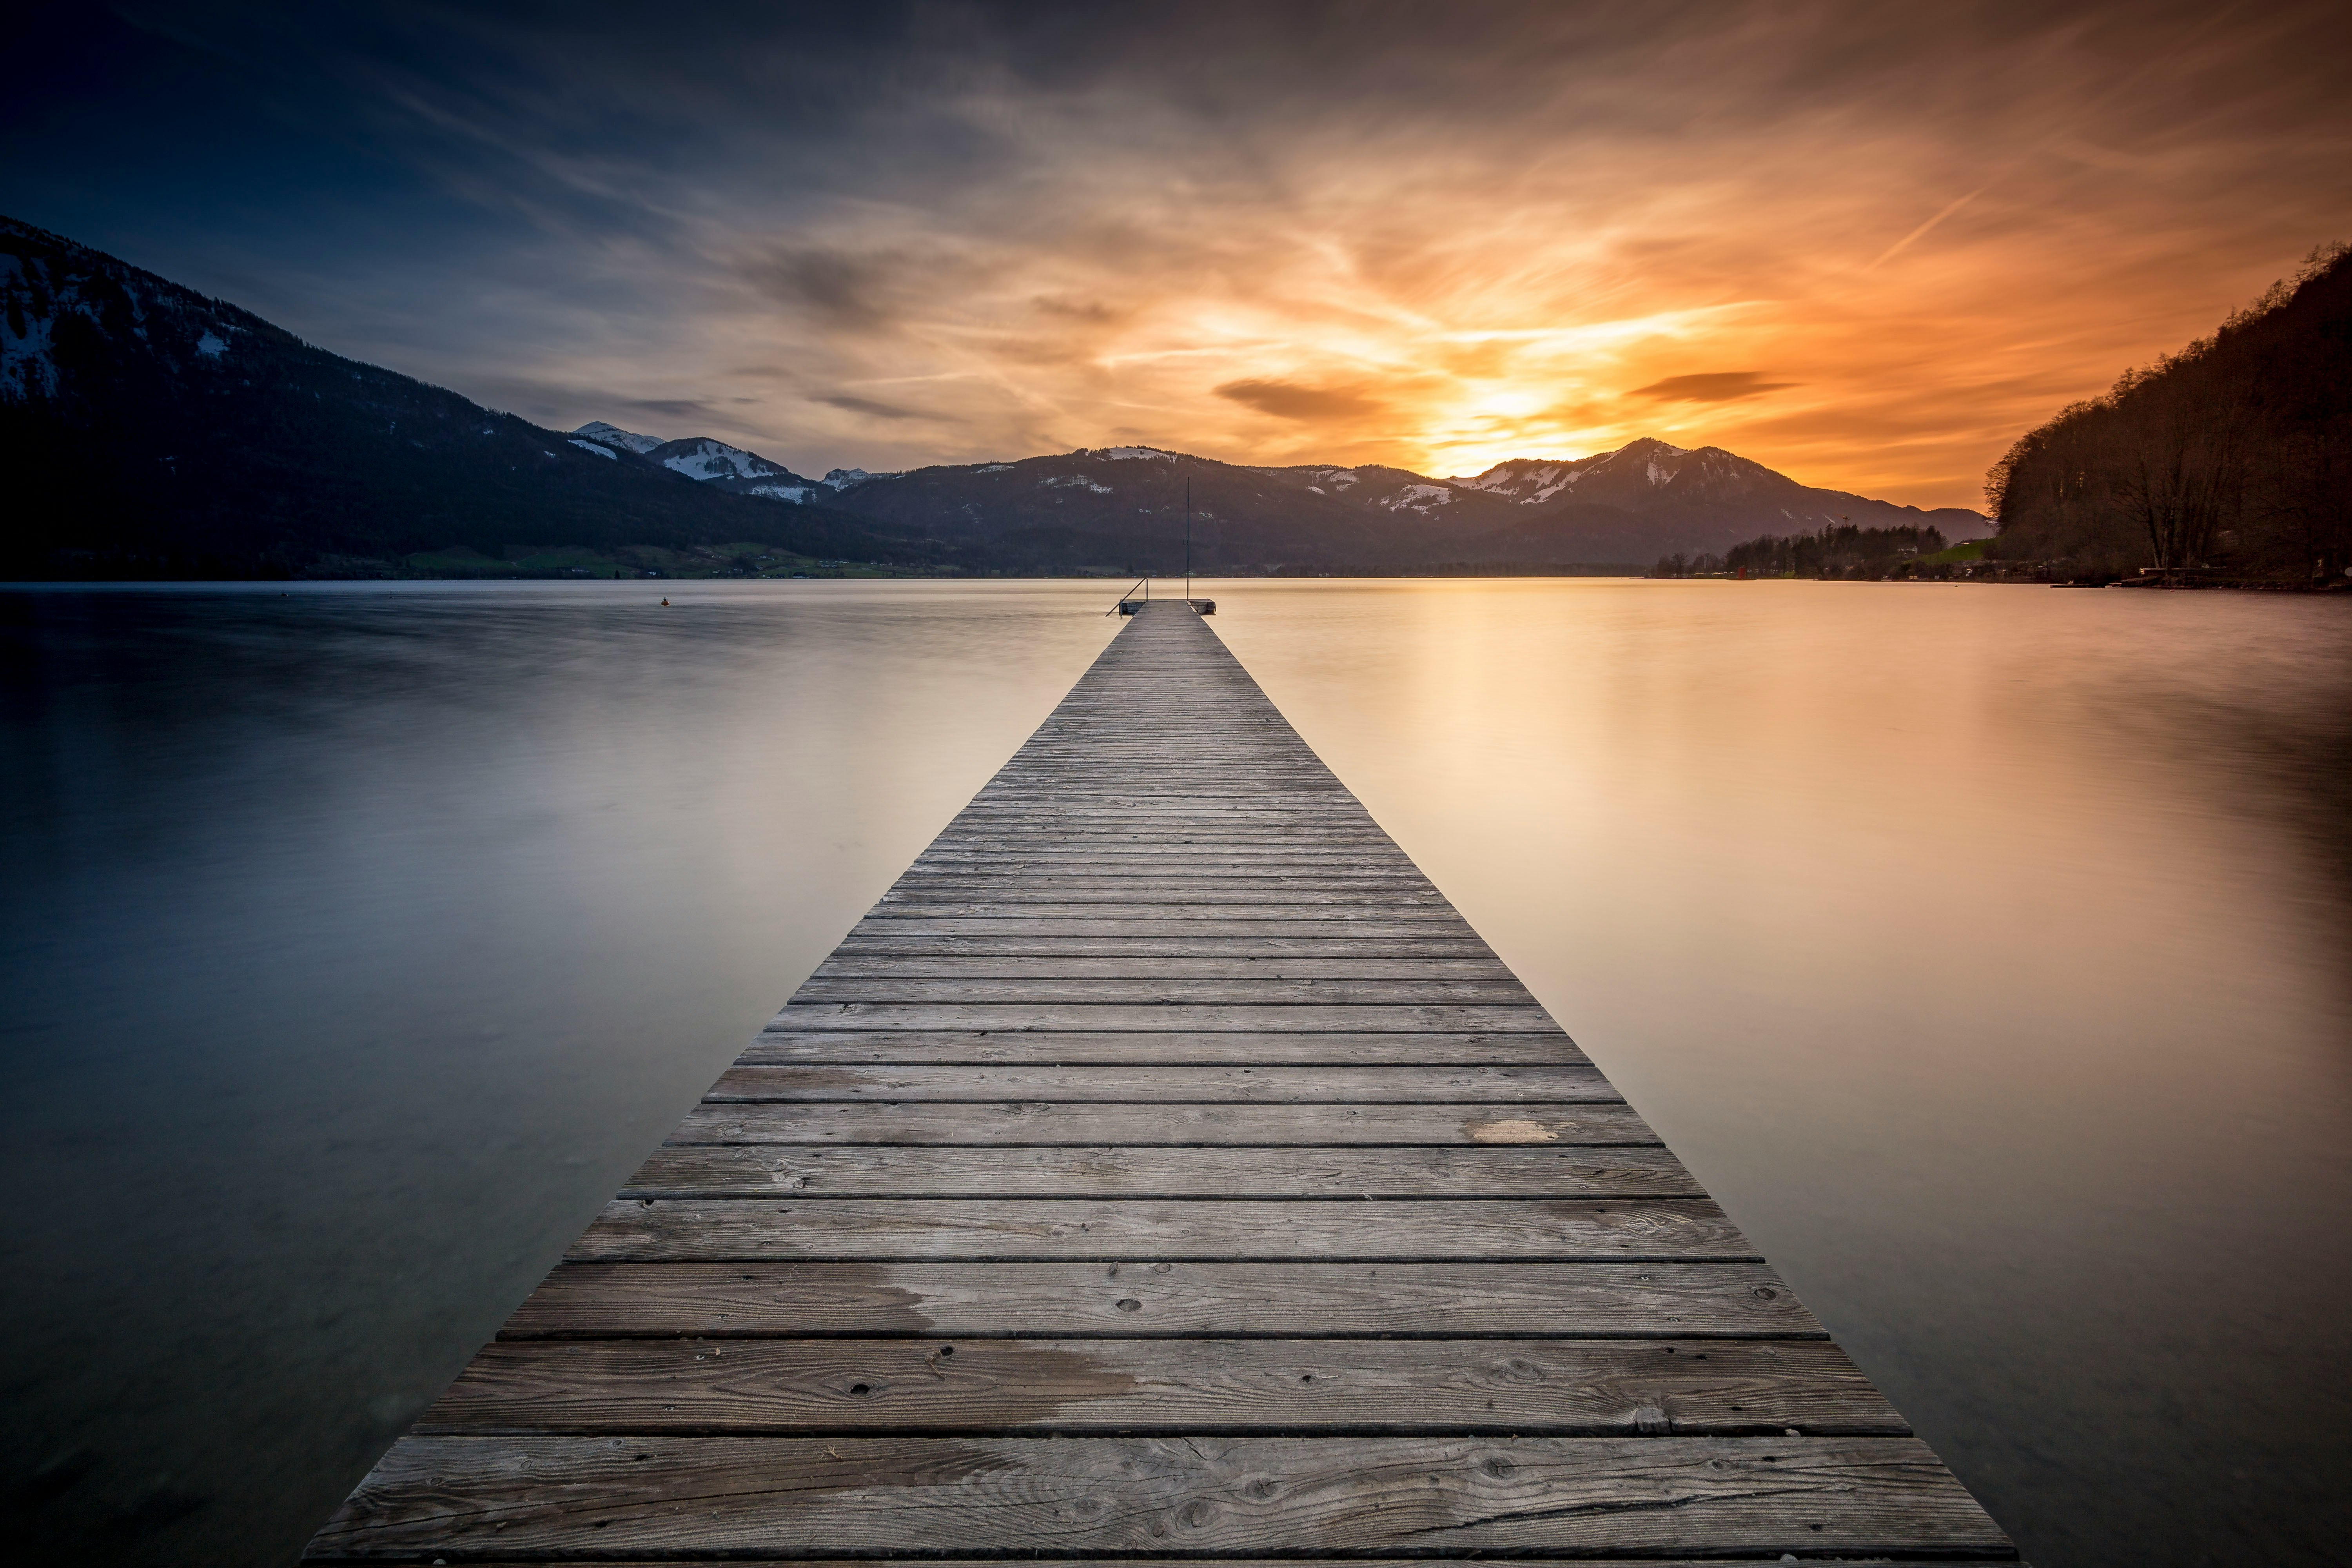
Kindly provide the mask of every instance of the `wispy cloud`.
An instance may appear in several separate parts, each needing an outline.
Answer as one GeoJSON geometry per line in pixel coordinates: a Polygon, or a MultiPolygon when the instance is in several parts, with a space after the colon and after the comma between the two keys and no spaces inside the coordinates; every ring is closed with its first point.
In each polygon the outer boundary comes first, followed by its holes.
{"type": "MultiPolygon", "coordinates": [[[[221,222],[245,224],[241,265],[299,233],[306,252],[268,300],[297,330],[544,417],[698,420],[802,468],[879,468],[1143,439],[1244,461],[1373,460],[1460,473],[1512,455],[1578,455],[1643,434],[1729,446],[1815,481],[1930,504],[1972,501],[1983,469],[2019,428],[2209,326],[2345,225],[2352,205],[2352,132],[2332,6],[1983,1],[1894,10],[1853,0],[1665,1],[1648,7],[1161,5],[1103,11],[929,0],[835,8],[686,5],[652,27],[632,8],[175,6],[171,26],[218,61],[273,60],[256,89],[350,170],[395,168],[405,184],[362,212],[270,170],[249,147],[218,153],[221,222]],[[1719,365],[1803,366],[1799,378],[1719,365]]],[[[108,172],[64,139],[3,161],[101,188],[108,172]]],[[[169,134],[203,136],[203,118],[178,111],[169,134]]]]}

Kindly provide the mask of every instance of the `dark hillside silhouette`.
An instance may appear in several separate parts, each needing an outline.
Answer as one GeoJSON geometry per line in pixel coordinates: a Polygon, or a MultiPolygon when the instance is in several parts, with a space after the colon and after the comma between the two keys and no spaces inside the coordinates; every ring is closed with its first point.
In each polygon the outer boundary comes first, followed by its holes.
{"type": "Polygon", "coordinates": [[[674,549],[740,540],[814,557],[919,563],[952,556],[918,535],[824,508],[791,506],[702,486],[632,451],[591,453],[564,435],[479,406],[454,393],[317,348],[257,316],[31,226],[0,218],[0,457],[12,484],[8,522],[0,531],[0,574],[17,577],[264,577],[379,574],[408,553],[459,547],[493,560],[520,547],[646,545],[674,549]]]}
{"type": "Polygon", "coordinates": [[[2279,284],[2208,338],[2121,378],[2108,395],[2072,405],[2021,438],[1988,476],[1988,492],[2000,532],[1987,552],[2012,560],[2065,560],[2089,573],[2124,574],[2147,565],[2278,581],[2341,581],[2352,562],[2352,246],[2317,250],[2294,279],[2279,284]]]}

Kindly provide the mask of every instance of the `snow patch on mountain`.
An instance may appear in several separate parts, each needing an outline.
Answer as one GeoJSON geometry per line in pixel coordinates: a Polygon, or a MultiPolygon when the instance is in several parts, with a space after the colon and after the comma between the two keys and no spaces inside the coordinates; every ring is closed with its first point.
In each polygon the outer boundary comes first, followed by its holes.
{"type": "Polygon", "coordinates": [[[592,421],[578,427],[569,434],[641,455],[645,455],[666,444],[663,438],[630,432],[602,421],[592,421]]]}
{"type": "Polygon", "coordinates": [[[668,443],[656,449],[655,458],[665,467],[701,481],[725,478],[756,479],[785,475],[789,472],[760,456],[707,437],[668,443]]]}
{"type": "Polygon", "coordinates": [[[1450,505],[1455,498],[1452,487],[1437,484],[1412,484],[1405,487],[1385,498],[1380,504],[1390,512],[1410,510],[1424,515],[1433,508],[1450,505]]]}
{"type": "Polygon", "coordinates": [[[1606,461],[1611,453],[1575,461],[1536,459],[1509,459],[1475,477],[1454,477],[1446,482],[1465,489],[1496,494],[1526,505],[1539,504],[1575,486],[1590,468],[1606,461]]]}
{"type": "Polygon", "coordinates": [[[1100,458],[1114,460],[1129,459],[1162,460],[1173,463],[1177,460],[1176,454],[1143,447],[1127,447],[1113,448],[1096,449],[1091,455],[1100,458]]]}
{"type": "MultiPolygon", "coordinates": [[[[110,258],[101,258],[91,272],[81,273],[12,251],[0,253],[0,402],[56,396],[61,383],[54,354],[56,321],[75,315],[104,339],[121,331],[163,351],[167,363],[183,353],[207,363],[219,363],[237,331],[211,302],[167,285],[158,290],[153,279],[110,258]]],[[[45,232],[0,218],[0,239],[43,237],[45,232]]]]}
{"type": "Polygon", "coordinates": [[[726,491],[794,504],[806,504],[817,495],[817,484],[754,452],[707,437],[665,440],[624,429],[603,421],[590,421],[571,433],[571,444],[612,458],[622,450],[647,458],[679,475],[726,491]]]}

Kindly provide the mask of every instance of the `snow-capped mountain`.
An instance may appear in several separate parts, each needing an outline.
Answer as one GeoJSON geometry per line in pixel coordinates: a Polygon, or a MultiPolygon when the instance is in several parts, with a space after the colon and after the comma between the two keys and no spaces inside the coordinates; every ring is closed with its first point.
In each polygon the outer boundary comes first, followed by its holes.
{"type": "Polygon", "coordinates": [[[572,432],[572,437],[616,449],[634,452],[642,456],[665,444],[663,438],[629,432],[601,421],[592,421],[572,432]]]}
{"type": "Polygon", "coordinates": [[[1407,470],[1376,465],[1360,465],[1349,468],[1317,466],[1264,468],[1254,470],[1313,495],[1329,498],[1360,510],[1391,515],[1409,513],[1426,518],[1446,513],[1448,522],[1457,528],[1465,518],[1486,515],[1478,497],[1452,481],[1435,479],[1407,470]]]}
{"type": "Polygon", "coordinates": [[[0,462],[8,475],[11,505],[0,513],[0,576],[190,577],[384,574],[411,554],[462,548],[488,559],[546,547],[686,549],[742,541],[820,558],[910,559],[865,521],[817,507],[785,509],[690,482],[622,442],[557,433],[392,371],[310,346],[262,318],[36,226],[0,217],[0,462]]]}
{"type": "Polygon", "coordinates": [[[572,431],[572,444],[626,450],[645,457],[673,471],[723,490],[805,505],[819,495],[819,482],[807,479],[757,454],[707,437],[668,440],[627,431],[602,421],[593,421],[572,431]]]}
{"type": "MultiPolygon", "coordinates": [[[[1048,570],[1180,570],[1184,558],[1189,484],[1192,560],[1201,570],[1336,569],[1340,561],[1382,570],[1429,557],[1422,514],[1407,503],[1392,510],[1378,502],[1424,479],[1397,470],[1356,470],[1350,482],[1337,482],[1333,468],[1263,469],[1230,465],[1172,450],[1130,445],[982,464],[938,466],[886,476],[835,470],[825,482],[839,486],[837,505],[906,531],[961,539],[1048,570]]],[[[1487,502],[1507,516],[1507,502],[1487,502]]]]}
{"type": "Polygon", "coordinates": [[[1600,507],[1673,524],[1690,537],[1672,548],[1716,552],[1759,534],[1808,531],[1850,521],[1861,526],[1933,525],[1959,539],[1986,531],[1982,516],[1960,508],[1932,510],[1809,486],[1720,447],[1682,448],[1647,437],[1612,451],[1577,459],[1514,459],[1448,483],[1529,508],[1600,507]]]}
{"type": "Polygon", "coordinates": [[[1150,447],[1101,448],[1008,462],[937,467],[887,476],[834,470],[824,482],[839,488],[842,507],[945,537],[974,536],[1046,551],[1069,563],[1181,559],[1184,482],[1192,486],[1194,561],[1209,567],[1407,569],[1415,564],[1647,563],[1671,552],[1718,552],[1767,532],[1803,532],[1843,519],[1871,526],[1934,524],[1958,539],[1989,532],[1980,515],[1953,508],[1935,512],[1809,487],[1717,447],[1688,450],[1649,437],[1586,458],[1512,460],[1472,478],[1441,479],[1378,465],[1245,468],[1150,447]]]}
{"type": "Polygon", "coordinates": [[[1250,468],[1140,445],[887,474],[839,468],[813,481],[754,452],[702,436],[669,441],[599,421],[560,434],[390,371],[315,349],[262,319],[57,236],[0,217],[0,457],[16,487],[0,534],[0,557],[18,576],[374,574],[413,554],[462,547],[490,558],[518,549],[773,542],[796,554],[992,573],[1172,571],[1184,562],[1188,489],[1192,560],[1202,572],[1409,572],[1442,567],[1644,564],[1672,552],[1716,552],[1766,532],[1791,533],[1845,518],[1863,524],[1932,523],[1956,538],[1990,532],[1974,511],[1932,512],[1805,486],[1728,452],[1643,440],[1591,458],[1517,460],[1454,480],[1376,465],[1250,468]]]}

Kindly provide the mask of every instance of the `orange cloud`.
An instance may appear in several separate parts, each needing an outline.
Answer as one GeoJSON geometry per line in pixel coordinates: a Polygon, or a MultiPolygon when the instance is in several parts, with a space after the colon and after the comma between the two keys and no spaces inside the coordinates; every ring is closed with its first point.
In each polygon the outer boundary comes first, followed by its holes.
{"type": "Polygon", "coordinates": [[[1213,387],[1213,395],[1278,417],[1302,422],[1325,423],[1362,420],[1384,413],[1387,405],[1351,387],[1319,387],[1276,380],[1239,380],[1213,387]]]}
{"type": "Polygon", "coordinates": [[[1670,376],[1630,392],[1625,395],[1673,402],[1716,403],[1729,402],[1795,386],[1801,384],[1765,381],[1757,371],[1693,374],[1670,376]]]}
{"type": "Polygon", "coordinates": [[[1927,505],[1978,504],[1983,471],[2021,429],[2210,326],[2347,225],[2352,207],[2352,113],[2325,50],[2331,8],[2021,11],[1996,28],[1963,7],[1887,11],[1821,0],[1770,0],[1678,20],[1567,5],[1474,8],[1438,29],[1410,7],[1332,33],[1240,8],[1174,37],[1123,22],[1081,39],[961,35],[953,60],[910,57],[854,107],[824,175],[772,196],[766,164],[681,199],[650,173],[645,206],[677,237],[660,257],[614,250],[610,266],[688,305],[633,333],[583,317],[532,368],[536,385],[593,388],[598,398],[722,404],[761,448],[803,468],[985,459],[1047,448],[1148,442],[1241,462],[1370,461],[1459,474],[1515,456],[1580,456],[1644,435],[1736,449],[1806,480],[1927,505]],[[1693,365],[1803,365],[1802,380],[1693,365]],[[1166,69],[1180,44],[1200,70],[1166,69]]]}

